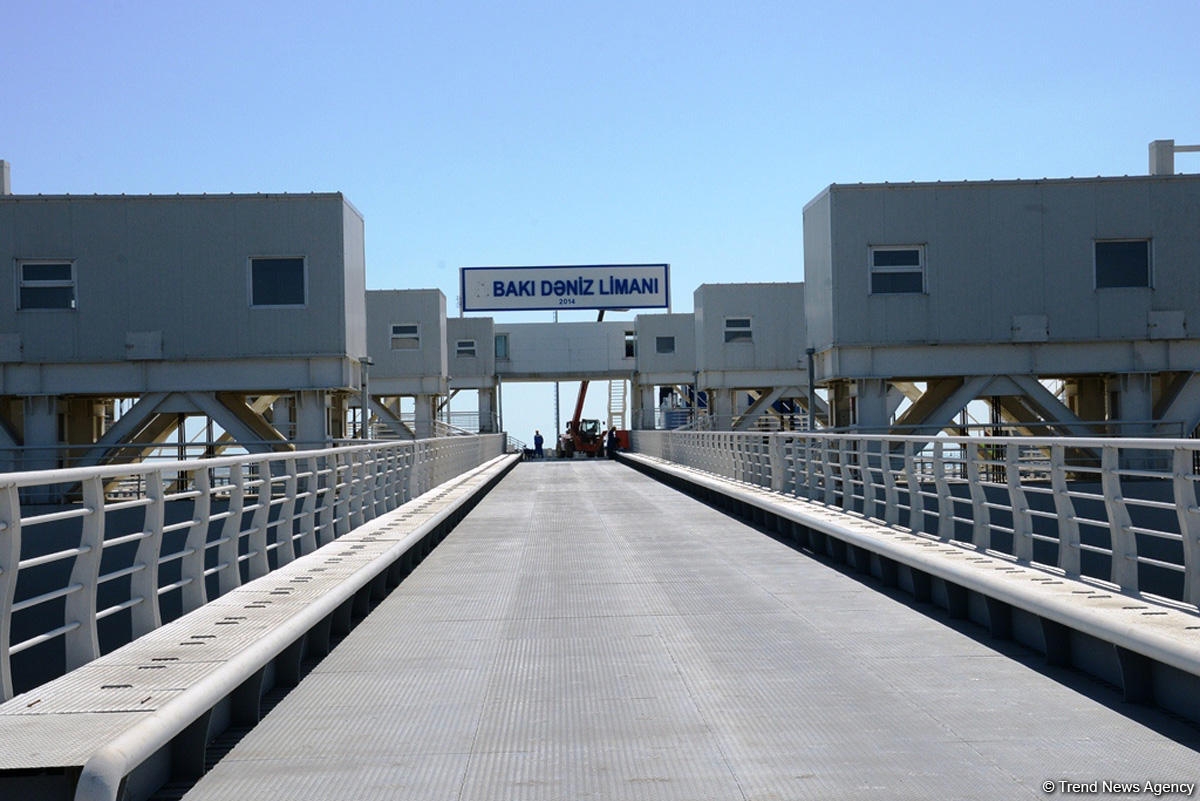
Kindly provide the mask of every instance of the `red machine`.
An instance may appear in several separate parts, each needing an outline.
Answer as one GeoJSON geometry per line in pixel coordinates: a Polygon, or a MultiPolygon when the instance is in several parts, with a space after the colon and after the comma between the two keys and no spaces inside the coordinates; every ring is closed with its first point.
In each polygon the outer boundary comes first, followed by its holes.
{"type": "MultiPolygon", "coordinates": [[[[591,457],[603,454],[606,445],[599,419],[581,419],[589,380],[581,380],[577,401],[572,418],[566,425],[564,432],[559,435],[558,455],[572,458],[577,451],[591,457]]],[[[618,448],[625,449],[629,448],[629,431],[618,430],[616,434],[618,448]]],[[[597,321],[604,321],[604,310],[599,310],[597,321]]]]}
{"type": "Polygon", "coordinates": [[[585,454],[592,458],[603,452],[604,444],[599,419],[581,419],[582,412],[589,381],[583,380],[580,384],[580,389],[572,419],[567,422],[565,432],[559,436],[559,453],[569,459],[577,452],[585,454]]]}

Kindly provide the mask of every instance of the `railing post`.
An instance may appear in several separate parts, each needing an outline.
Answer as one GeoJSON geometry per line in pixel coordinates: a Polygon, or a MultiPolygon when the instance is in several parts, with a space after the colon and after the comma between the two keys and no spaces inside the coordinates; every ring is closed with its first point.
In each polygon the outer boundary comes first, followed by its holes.
{"type": "Polygon", "coordinates": [[[243,465],[239,463],[230,465],[229,482],[228,514],[222,527],[221,542],[217,547],[218,577],[219,594],[223,595],[241,585],[241,576],[238,558],[239,545],[245,498],[243,465]]]}
{"type": "Polygon", "coordinates": [[[1200,558],[1200,509],[1197,504],[1196,485],[1193,473],[1193,458],[1196,452],[1190,448],[1178,447],[1174,449],[1173,468],[1174,499],[1179,521],[1183,547],[1184,577],[1183,600],[1193,605],[1200,605],[1200,580],[1198,562],[1200,558]]]}
{"type": "Polygon", "coordinates": [[[367,459],[369,480],[368,485],[369,492],[367,498],[367,520],[374,519],[387,512],[384,505],[384,485],[386,458],[379,446],[372,446],[363,453],[367,459]]]}
{"type": "Polygon", "coordinates": [[[78,622],[78,626],[65,634],[66,668],[68,672],[89,662],[100,655],[97,627],[97,585],[103,549],[105,516],[103,482],[97,475],[82,482],[82,503],[90,512],[82,519],[80,548],[71,570],[70,583],[82,585],[81,589],[68,595],[65,602],[64,623],[78,622]]]}
{"type": "Polygon", "coordinates": [[[428,457],[429,459],[429,447],[427,442],[419,440],[414,443],[413,455],[414,459],[414,480],[412,488],[414,498],[419,496],[429,489],[428,479],[429,473],[428,457]]]}
{"type": "Polygon", "coordinates": [[[769,435],[771,488],[773,492],[785,492],[788,486],[788,477],[791,473],[791,494],[795,496],[796,476],[794,450],[794,439],[782,433],[769,435]]]}
{"type": "Polygon", "coordinates": [[[348,481],[351,500],[349,510],[349,530],[356,529],[365,523],[368,518],[366,514],[367,500],[367,459],[365,450],[355,450],[349,457],[348,481]]]}
{"type": "Polygon", "coordinates": [[[396,507],[396,494],[397,486],[395,477],[396,452],[394,447],[389,446],[383,450],[384,467],[382,475],[382,482],[385,512],[390,511],[396,507]]]}
{"type": "Polygon", "coordinates": [[[317,494],[317,524],[316,545],[320,547],[334,540],[336,536],[336,505],[337,463],[336,456],[327,453],[318,458],[315,490],[317,494]]]}
{"type": "MultiPolygon", "coordinates": [[[[814,467],[816,463],[814,456],[817,441],[810,432],[806,432],[804,439],[804,485],[806,489],[805,497],[810,500],[816,500],[819,484],[814,467]]],[[[796,490],[799,492],[799,482],[796,490]]]]}
{"type": "Polygon", "coordinates": [[[854,471],[851,460],[850,436],[841,437],[840,445],[839,464],[841,479],[842,503],[843,510],[849,512],[854,511],[855,482],[854,471]]]}
{"type": "Polygon", "coordinates": [[[1056,443],[1051,445],[1051,486],[1059,530],[1058,537],[1059,542],[1058,565],[1068,576],[1077,576],[1081,572],[1080,531],[1066,477],[1065,448],[1062,444],[1056,443]]]}
{"type": "Polygon", "coordinates": [[[193,473],[193,485],[198,494],[193,505],[193,524],[189,527],[184,546],[185,555],[180,559],[181,579],[192,579],[181,589],[182,611],[186,613],[202,606],[207,602],[207,591],[204,573],[205,557],[205,545],[207,540],[210,514],[211,490],[208,468],[201,464],[193,473]]]}
{"type": "Polygon", "coordinates": [[[272,492],[271,469],[270,462],[263,460],[255,463],[259,480],[258,490],[256,494],[256,507],[252,516],[251,528],[248,533],[248,576],[251,581],[268,573],[270,569],[267,547],[267,533],[272,492]]]}
{"type": "Polygon", "coordinates": [[[769,483],[763,483],[762,486],[768,486],[772,492],[778,493],[784,491],[786,470],[786,461],[784,453],[784,434],[766,434],[766,470],[769,483]]]}
{"type": "Polygon", "coordinates": [[[297,555],[295,545],[295,513],[298,490],[297,460],[289,457],[284,460],[284,497],[275,526],[277,566],[282,566],[295,560],[297,555]]]}
{"type": "Polygon", "coordinates": [[[892,455],[890,443],[885,440],[880,440],[880,462],[883,473],[885,507],[884,520],[888,525],[897,525],[899,521],[899,494],[896,479],[891,465],[892,455]]]}
{"type": "Polygon", "coordinates": [[[400,483],[401,495],[400,500],[401,504],[406,503],[414,497],[412,490],[414,458],[414,446],[410,444],[405,444],[401,453],[401,463],[400,468],[402,472],[400,479],[400,483]]]}
{"type": "Polygon", "coordinates": [[[21,544],[21,513],[19,492],[16,486],[8,485],[0,489],[0,701],[5,701],[13,696],[10,654],[12,611],[18,574],[21,544]]]}
{"type": "Polygon", "coordinates": [[[913,442],[906,440],[904,444],[904,465],[909,503],[909,529],[915,532],[923,532],[925,523],[924,516],[924,497],[921,485],[922,476],[917,470],[913,442]]]}
{"type": "Polygon", "coordinates": [[[343,449],[333,454],[333,477],[332,500],[334,507],[334,538],[345,535],[351,530],[350,515],[353,471],[350,454],[345,453],[343,449]]]}
{"type": "Polygon", "coordinates": [[[1005,443],[1006,457],[1006,477],[1010,501],[1013,533],[1013,554],[1020,562],[1031,562],[1033,558],[1033,530],[1029,504],[1021,481],[1020,460],[1020,447],[1018,443],[1010,441],[1005,443]]]}
{"type": "Polygon", "coordinates": [[[1102,448],[1101,471],[1101,480],[1110,534],[1111,550],[1111,581],[1121,587],[1123,591],[1134,592],[1138,591],[1138,571],[1136,534],[1131,530],[1132,522],[1123,498],[1119,473],[1119,453],[1116,446],[1107,445],[1102,448]]]}
{"type": "Polygon", "coordinates": [[[158,628],[161,624],[161,615],[158,592],[159,562],[162,546],[164,519],[164,491],[161,472],[155,470],[145,474],[145,495],[148,502],[143,515],[142,539],[138,542],[134,560],[141,569],[131,575],[131,598],[140,598],[141,602],[131,608],[132,637],[135,639],[158,628]]]}
{"type": "Polygon", "coordinates": [[[832,459],[831,438],[827,437],[822,439],[822,471],[824,479],[824,504],[831,506],[836,503],[836,484],[832,459]]]}
{"type": "Polygon", "coordinates": [[[940,440],[936,440],[934,444],[933,465],[934,477],[937,494],[938,538],[948,542],[954,538],[955,526],[955,504],[946,473],[946,466],[944,456],[944,443],[940,440]]]}
{"type": "Polygon", "coordinates": [[[300,537],[300,549],[303,554],[311,553],[317,548],[316,523],[316,513],[319,484],[317,472],[318,468],[317,459],[311,456],[303,459],[303,468],[305,473],[304,486],[304,498],[302,502],[299,519],[300,537]]]}
{"type": "Polygon", "coordinates": [[[388,512],[402,504],[402,470],[401,453],[398,447],[392,445],[388,449],[386,481],[387,506],[388,512]]]}
{"type": "Polygon", "coordinates": [[[977,549],[985,550],[991,548],[990,511],[988,507],[985,489],[982,484],[982,474],[979,463],[980,457],[980,446],[973,443],[967,443],[962,446],[966,463],[968,484],[972,506],[972,543],[977,549]]]}

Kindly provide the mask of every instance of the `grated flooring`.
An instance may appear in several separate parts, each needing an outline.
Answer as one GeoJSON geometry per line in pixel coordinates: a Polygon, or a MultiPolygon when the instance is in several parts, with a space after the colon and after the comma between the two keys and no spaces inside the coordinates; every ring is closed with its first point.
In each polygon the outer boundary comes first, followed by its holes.
{"type": "Polygon", "coordinates": [[[1196,782],[1200,777],[1200,731],[1159,713],[1121,703],[1115,691],[1065,671],[1041,670],[1041,659],[1014,646],[979,640],[981,630],[940,620],[936,611],[911,605],[614,462],[588,460],[519,464],[398,588],[184,796],[187,801],[429,799],[485,800],[924,799],[1044,799],[1043,781],[1196,782]]]}

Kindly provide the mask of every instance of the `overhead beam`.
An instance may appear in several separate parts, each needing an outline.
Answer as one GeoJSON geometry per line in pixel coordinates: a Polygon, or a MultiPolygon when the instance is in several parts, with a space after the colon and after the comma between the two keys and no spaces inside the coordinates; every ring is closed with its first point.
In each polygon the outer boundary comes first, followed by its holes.
{"type": "Polygon", "coordinates": [[[230,393],[197,393],[184,393],[195,406],[234,437],[237,443],[251,452],[268,452],[294,450],[294,446],[263,418],[249,407],[241,396],[230,393]]]}
{"type": "Polygon", "coordinates": [[[119,460],[115,457],[119,451],[127,450],[127,443],[154,441],[145,438],[147,429],[158,414],[159,407],[168,398],[170,393],[151,393],[138,399],[131,408],[124,413],[74,464],[78,466],[93,466],[119,460]]]}
{"type": "Polygon", "coordinates": [[[938,431],[952,423],[955,416],[986,389],[993,377],[986,376],[956,377],[931,381],[920,398],[909,407],[892,428],[898,434],[919,433],[921,429],[928,431],[938,431]]]}
{"type": "Polygon", "coordinates": [[[751,391],[758,393],[758,396],[745,412],[732,422],[731,429],[737,431],[749,430],[762,415],[769,410],[776,401],[785,396],[787,390],[795,388],[783,387],[777,387],[769,390],[756,389],[751,391]]]}
{"type": "Polygon", "coordinates": [[[1051,392],[1034,377],[1021,375],[1012,375],[1007,377],[1020,389],[1027,404],[1045,421],[1068,432],[1072,436],[1094,436],[1098,433],[1083,421],[1053,393],[1051,392]]]}

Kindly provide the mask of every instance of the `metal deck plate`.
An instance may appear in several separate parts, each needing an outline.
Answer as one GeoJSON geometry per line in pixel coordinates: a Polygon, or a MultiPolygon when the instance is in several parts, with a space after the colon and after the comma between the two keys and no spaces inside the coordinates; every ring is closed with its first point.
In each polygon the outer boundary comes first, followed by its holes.
{"type": "Polygon", "coordinates": [[[190,801],[316,798],[395,799],[813,799],[1045,798],[1041,783],[1051,780],[1195,781],[1198,731],[1158,713],[1120,703],[1116,692],[1065,673],[1038,672],[1036,657],[1011,645],[976,641],[977,629],[950,625],[616,463],[523,463],[498,486],[416,571],[185,797],[190,801]]]}

